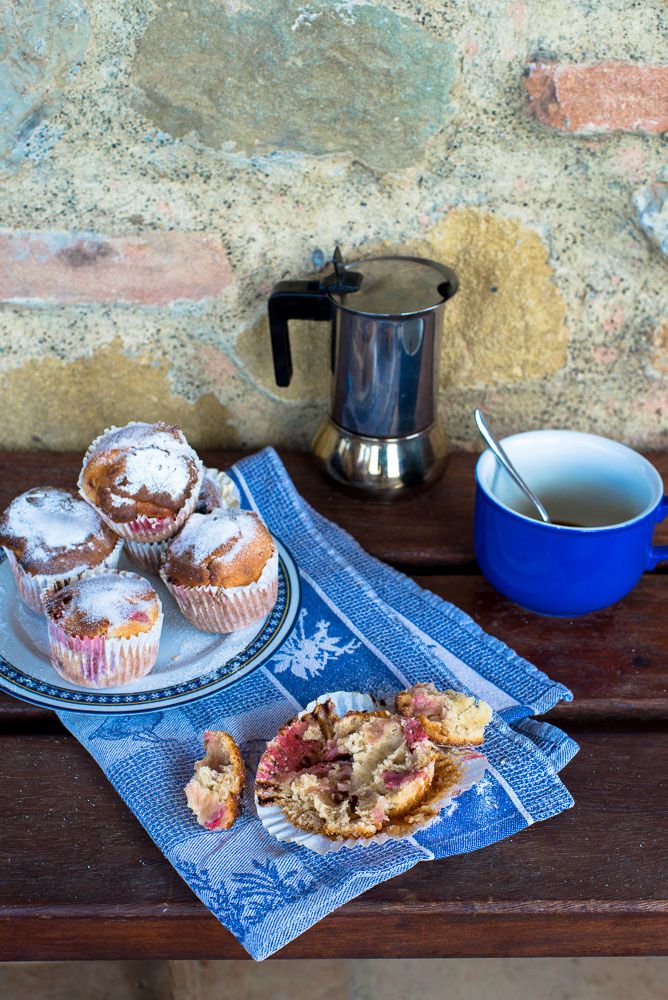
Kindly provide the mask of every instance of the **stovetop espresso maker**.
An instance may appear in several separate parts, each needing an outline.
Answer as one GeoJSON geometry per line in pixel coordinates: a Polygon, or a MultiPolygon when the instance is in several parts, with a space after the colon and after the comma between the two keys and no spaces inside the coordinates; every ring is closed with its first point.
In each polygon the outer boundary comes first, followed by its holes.
{"type": "Polygon", "coordinates": [[[340,484],[386,500],[409,490],[427,486],[439,479],[447,463],[447,440],[437,415],[438,370],[444,305],[457,292],[458,278],[446,265],[422,258],[397,256],[368,258],[346,266],[337,247],[332,263],[333,271],[322,280],[280,282],[272,291],[268,306],[276,385],[288,386],[293,375],[288,326],[289,319],[307,319],[331,322],[331,387],[330,410],[315,435],[312,448],[325,470],[340,484]]]}

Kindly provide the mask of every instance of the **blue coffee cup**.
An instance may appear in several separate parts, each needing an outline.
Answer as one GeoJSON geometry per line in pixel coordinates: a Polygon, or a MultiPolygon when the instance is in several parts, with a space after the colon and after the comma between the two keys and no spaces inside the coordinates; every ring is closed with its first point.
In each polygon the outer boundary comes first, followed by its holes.
{"type": "Polygon", "coordinates": [[[653,546],[654,526],[668,515],[668,497],[664,496],[661,477],[651,463],[626,445],[595,435],[561,430],[523,432],[501,441],[512,462],[546,507],[552,519],[563,523],[546,525],[488,449],[477,461],[474,535],[475,553],[483,574],[500,592],[524,608],[547,616],[574,617],[609,606],[624,597],[634,587],[644,572],[668,557],[668,546],[653,546]]]}

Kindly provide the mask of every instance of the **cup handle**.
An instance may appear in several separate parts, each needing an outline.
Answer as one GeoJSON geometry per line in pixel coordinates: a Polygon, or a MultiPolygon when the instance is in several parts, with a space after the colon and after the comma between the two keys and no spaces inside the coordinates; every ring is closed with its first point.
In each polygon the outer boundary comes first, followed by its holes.
{"type": "MultiPolygon", "coordinates": [[[[653,570],[662,560],[668,560],[668,545],[652,546],[649,556],[647,567],[648,570],[653,570]]],[[[663,521],[668,515],[668,495],[663,497],[660,505],[657,511],[657,523],[663,521]]]]}

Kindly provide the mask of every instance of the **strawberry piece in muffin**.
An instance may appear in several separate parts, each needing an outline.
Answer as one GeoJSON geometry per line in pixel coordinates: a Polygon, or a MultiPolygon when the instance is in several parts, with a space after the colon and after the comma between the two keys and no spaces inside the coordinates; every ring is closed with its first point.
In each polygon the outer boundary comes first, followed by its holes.
{"type": "Polygon", "coordinates": [[[240,797],[245,784],[245,767],[238,746],[230,735],[222,731],[206,731],[204,735],[205,757],[195,763],[195,772],[185,788],[188,805],[195,815],[199,824],[209,830],[227,830],[235,823],[240,811],[240,797]]]}
{"type": "Polygon", "coordinates": [[[418,719],[429,737],[437,743],[452,746],[481,745],[484,740],[484,730],[492,718],[492,709],[486,702],[454,690],[439,691],[433,683],[418,683],[396,695],[395,708],[399,715],[418,719]]]}

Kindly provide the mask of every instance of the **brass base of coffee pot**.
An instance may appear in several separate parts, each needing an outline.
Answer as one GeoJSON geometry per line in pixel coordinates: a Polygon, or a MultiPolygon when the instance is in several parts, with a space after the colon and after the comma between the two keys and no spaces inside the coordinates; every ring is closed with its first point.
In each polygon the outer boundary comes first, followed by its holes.
{"type": "Polygon", "coordinates": [[[447,438],[441,424],[435,423],[419,432],[403,437],[381,438],[358,435],[339,426],[327,414],[316,433],[311,447],[322,469],[339,485],[358,494],[363,493],[369,497],[381,500],[391,500],[430,486],[440,478],[447,466],[449,450],[447,438]]]}

